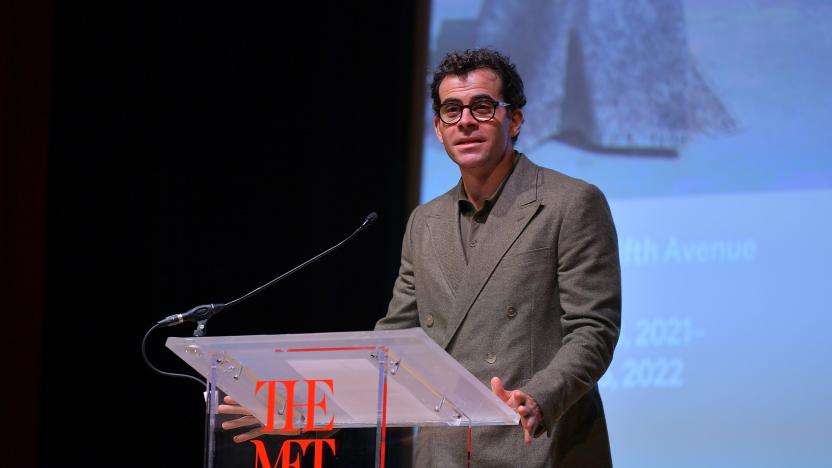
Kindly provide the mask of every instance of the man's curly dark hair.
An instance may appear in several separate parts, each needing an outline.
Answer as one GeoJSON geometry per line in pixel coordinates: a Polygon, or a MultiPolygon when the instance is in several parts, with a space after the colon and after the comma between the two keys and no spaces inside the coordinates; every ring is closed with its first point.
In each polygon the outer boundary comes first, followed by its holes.
{"type": "Polygon", "coordinates": [[[440,103],[439,87],[443,79],[448,75],[455,75],[464,76],[468,73],[477,69],[492,69],[501,80],[503,100],[511,105],[510,109],[521,109],[526,103],[523,83],[515,65],[510,62],[509,58],[494,50],[485,48],[480,49],[467,49],[463,51],[454,51],[447,54],[437,68],[433,76],[431,87],[432,106],[434,113],[438,115],[440,103]]]}

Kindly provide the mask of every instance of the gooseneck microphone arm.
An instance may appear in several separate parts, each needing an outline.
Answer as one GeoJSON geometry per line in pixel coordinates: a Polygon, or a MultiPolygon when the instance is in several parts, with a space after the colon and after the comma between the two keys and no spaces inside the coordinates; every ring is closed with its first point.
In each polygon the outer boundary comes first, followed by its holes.
{"type": "Polygon", "coordinates": [[[260,293],[269,287],[332,252],[351,240],[361,232],[375,223],[378,218],[377,213],[373,212],[368,215],[360,226],[350,235],[335,245],[266,283],[243,295],[227,303],[204,304],[193,308],[183,313],[171,315],[159,321],[146,333],[142,342],[142,354],[149,367],[156,372],[163,375],[189,378],[202,383],[202,381],[192,376],[161,371],[152,364],[147,357],[145,348],[147,339],[151,332],[157,328],[174,326],[186,322],[196,322],[197,326],[193,336],[200,336],[204,335],[207,321],[219,312],[234,306],[260,293]]]}
{"type": "MultiPolygon", "coordinates": [[[[281,275],[236,299],[224,305],[221,310],[223,310],[238,304],[258,294],[267,288],[287,277],[299,270],[327,255],[351,240],[362,231],[376,222],[378,216],[374,211],[367,216],[362,224],[350,235],[342,241],[301,264],[295,267],[281,275]]],[[[210,314],[213,315],[219,311],[218,309],[210,314]]]]}
{"type": "Polygon", "coordinates": [[[260,293],[269,287],[332,252],[351,240],[362,231],[375,223],[378,218],[377,214],[374,212],[368,215],[360,226],[355,231],[342,241],[317,255],[266,283],[243,295],[225,304],[208,304],[197,306],[184,313],[171,315],[161,320],[157,324],[161,327],[173,326],[187,321],[198,322],[206,321],[221,311],[225,310],[238,304],[260,293]]]}

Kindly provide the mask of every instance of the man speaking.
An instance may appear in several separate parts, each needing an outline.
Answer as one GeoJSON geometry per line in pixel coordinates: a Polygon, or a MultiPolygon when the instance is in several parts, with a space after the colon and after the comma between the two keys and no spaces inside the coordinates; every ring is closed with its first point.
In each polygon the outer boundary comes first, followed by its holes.
{"type": "MultiPolygon", "coordinates": [[[[514,148],[522,128],[525,99],[521,77],[506,57],[490,49],[449,53],[438,67],[431,86],[435,134],[461,172],[460,182],[443,195],[413,210],[403,240],[400,269],[386,316],[377,322],[376,330],[422,326],[428,335],[521,415],[521,427],[496,426],[472,429],[472,467],[599,467],[612,466],[603,408],[596,383],[609,366],[619,333],[621,308],[620,275],[616,232],[604,195],[593,185],[536,165],[514,148]]],[[[466,467],[467,428],[421,428],[415,448],[416,467],[466,467]]]]}

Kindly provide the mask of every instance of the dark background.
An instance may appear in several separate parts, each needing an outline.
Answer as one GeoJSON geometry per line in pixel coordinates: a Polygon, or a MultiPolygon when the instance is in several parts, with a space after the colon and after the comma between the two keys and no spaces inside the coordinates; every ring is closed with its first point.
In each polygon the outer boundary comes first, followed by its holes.
{"type": "MultiPolygon", "coordinates": [[[[419,104],[424,97],[425,6],[417,2],[183,2],[179,1],[31,2],[4,0],[0,5],[0,237],[5,394],[4,400],[6,466],[200,466],[202,461],[202,389],[194,382],[157,376],[142,363],[139,345],[144,332],[160,318],[207,302],[227,302],[332,245],[351,233],[371,210],[381,215],[377,225],[337,252],[241,306],[217,316],[209,323],[209,335],[265,334],[367,330],[384,314],[397,268],[403,226],[415,200],[419,147],[419,104]]],[[[191,334],[191,325],[155,332],[149,343],[150,356],[161,368],[185,372],[186,366],[164,347],[165,336],[191,334]]]]}

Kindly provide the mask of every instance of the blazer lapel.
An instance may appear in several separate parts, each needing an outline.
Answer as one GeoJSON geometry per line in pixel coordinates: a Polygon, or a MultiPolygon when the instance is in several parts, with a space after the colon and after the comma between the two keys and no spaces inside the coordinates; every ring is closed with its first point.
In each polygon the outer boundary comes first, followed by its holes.
{"type": "Polygon", "coordinates": [[[459,231],[458,208],[452,196],[447,196],[441,206],[435,211],[427,215],[426,220],[435,254],[447,284],[451,298],[456,295],[460,282],[465,272],[466,264],[459,231]]]}
{"type": "MultiPolygon", "coordinates": [[[[447,347],[499,262],[533,217],[541,205],[537,197],[537,181],[539,169],[522,155],[488,217],[483,235],[484,243],[476,248],[482,248],[470,261],[459,282],[448,322],[448,329],[443,341],[439,343],[443,348],[447,347]]],[[[447,238],[453,238],[462,257],[458,220],[454,219],[452,225],[454,233],[447,238]]],[[[464,256],[461,262],[464,266],[464,256]]]]}

